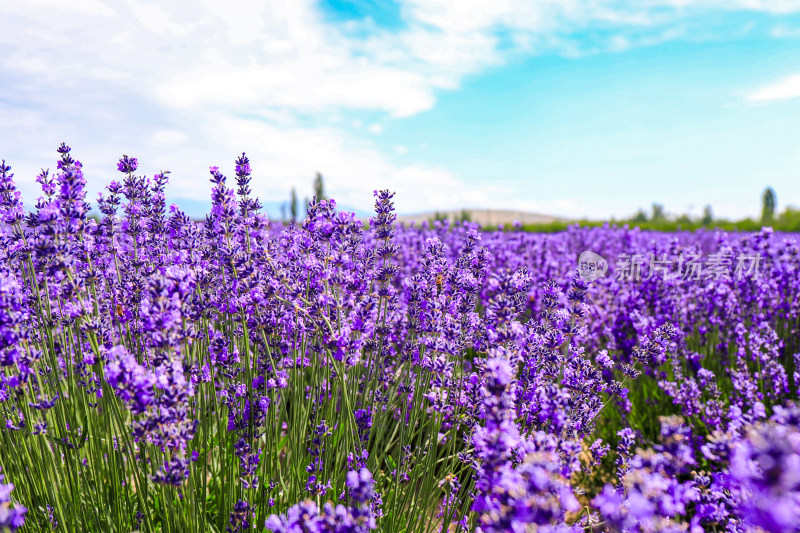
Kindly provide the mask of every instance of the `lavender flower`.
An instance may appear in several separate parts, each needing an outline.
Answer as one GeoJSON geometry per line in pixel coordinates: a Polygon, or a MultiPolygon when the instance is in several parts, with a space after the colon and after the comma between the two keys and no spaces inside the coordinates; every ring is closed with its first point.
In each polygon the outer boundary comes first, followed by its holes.
{"type": "Polygon", "coordinates": [[[10,496],[14,489],[14,485],[10,483],[7,484],[3,483],[5,477],[0,473],[0,528],[9,530],[13,532],[22,527],[25,523],[25,516],[27,512],[26,508],[22,506],[14,504],[11,500],[10,496]]]}

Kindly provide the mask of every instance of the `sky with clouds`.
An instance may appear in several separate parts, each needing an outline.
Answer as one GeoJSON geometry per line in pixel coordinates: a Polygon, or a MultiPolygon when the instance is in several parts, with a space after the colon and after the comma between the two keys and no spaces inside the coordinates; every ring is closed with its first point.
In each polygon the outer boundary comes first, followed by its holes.
{"type": "Polygon", "coordinates": [[[779,206],[800,205],[800,0],[331,0],[253,1],[28,0],[0,3],[0,156],[11,164],[28,205],[38,194],[34,177],[42,167],[55,167],[57,144],[66,140],[83,164],[93,198],[116,173],[116,161],[123,153],[138,157],[142,173],[172,170],[168,198],[200,210],[209,194],[208,166],[217,165],[232,178],[234,157],[246,151],[254,170],[253,189],[274,215],[294,185],[301,197],[310,193],[315,172],[323,172],[328,193],[344,206],[368,213],[374,188],[393,188],[400,213],[471,207],[518,209],[575,218],[624,217],[657,201],[669,212],[699,215],[707,202],[722,217],[757,216],[760,194],[767,185],[776,189],[779,206]]]}

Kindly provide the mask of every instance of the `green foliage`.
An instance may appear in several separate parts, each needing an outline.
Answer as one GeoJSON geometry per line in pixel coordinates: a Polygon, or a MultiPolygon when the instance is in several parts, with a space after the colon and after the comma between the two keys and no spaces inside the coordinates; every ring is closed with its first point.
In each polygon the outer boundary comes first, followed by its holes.
{"type": "Polygon", "coordinates": [[[324,188],[323,178],[321,173],[317,172],[313,183],[314,195],[317,202],[326,199],[324,188]]]}
{"type": "Polygon", "coordinates": [[[792,207],[787,207],[773,222],[773,226],[780,231],[791,232],[800,232],[800,209],[792,207]]]}
{"type": "MultiPolygon", "coordinates": [[[[642,230],[666,232],[683,231],[694,231],[702,229],[713,230],[752,232],[758,231],[765,225],[762,221],[749,218],[737,220],[713,219],[712,211],[710,206],[705,206],[702,219],[693,219],[687,215],[680,216],[673,220],[663,218],[659,220],[650,220],[642,210],[631,219],[623,220],[600,221],[583,219],[575,221],[557,221],[549,223],[523,225],[522,230],[527,232],[542,233],[555,233],[565,231],[571,227],[600,227],[606,224],[616,227],[623,227],[638,228],[642,230]]],[[[773,218],[769,226],[779,232],[800,232],[800,209],[788,206],[783,212],[773,218]]],[[[491,230],[497,229],[492,225],[482,229],[491,230]]]]}
{"type": "Polygon", "coordinates": [[[442,222],[449,221],[455,224],[460,224],[464,222],[471,222],[472,218],[470,212],[464,209],[457,213],[453,213],[434,211],[433,216],[428,220],[431,223],[438,221],[442,222]]]}
{"type": "Polygon", "coordinates": [[[774,190],[770,187],[765,189],[762,198],[762,223],[767,224],[771,223],[773,221],[776,204],[776,199],[774,190]]]}
{"type": "Polygon", "coordinates": [[[652,215],[651,220],[656,223],[661,222],[665,220],[664,208],[663,204],[653,203],[652,206],[652,215]]]}
{"type": "Polygon", "coordinates": [[[293,186],[291,190],[290,203],[290,211],[292,223],[296,221],[298,216],[298,200],[296,190],[293,186]]]}
{"type": "MultiPolygon", "coordinates": [[[[527,224],[522,227],[523,231],[541,233],[554,233],[564,231],[571,227],[597,227],[609,224],[613,227],[623,227],[638,228],[642,230],[670,232],[679,231],[695,231],[700,229],[749,232],[758,231],[766,225],[780,232],[800,232],[800,209],[788,205],[780,215],[775,216],[776,202],[775,190],[768,186],[762,196],[762,215],[760,221],[749,218],[737,220],[714,219],[712,205],[705,204],[701,218],[692,218],[687,213],[674,218],[668,218],[665,213],[663,204],[653,202],[650,215],[641,208],[629,219],[601,221],[583,219],[575,221],[556,221],[549,223],[527,224]]],[[[486,226],[485,230],[495,230],[496,226],[486,226]]]]}
{"type": "Polygon", "coordinates": [[[704,207],[703,212],[703,216],[701,222],[703,226],[708,226],[712,224],[714,220],[712,208],[710,204],[709,204],[704,207]]]}
{"type": "Polygon", "coordinates": [[[448,218],[447,213],[442,212],[434,211],[433,215],[430,221],[432,223],[438,221],[443,222],[447,220],[448,220],[448,218]]]}

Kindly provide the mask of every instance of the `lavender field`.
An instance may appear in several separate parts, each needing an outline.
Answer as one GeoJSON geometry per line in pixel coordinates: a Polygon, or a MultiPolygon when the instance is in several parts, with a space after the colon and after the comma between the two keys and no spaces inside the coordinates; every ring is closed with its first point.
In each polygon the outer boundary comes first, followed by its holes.
{"type": "Polygon", "coordinates": [[[306,218],[294,225],[268,221],[250,190],[250,162],[244,154],[235,161],[233,180],[215,166],[210,170],[211,213],[199,223],[165,201],[168,173],[148,177],[137,174],[137,160],[125,155],[119,162],[120,178],[89,206],[81,164],[63,144],[57,170],[40,174],[41,198],[23,203],[8,164],[0,166],[0,309],[0,531],[414,532],[797,531],[800,526],[800,408],[796,404],[800,367],[798,237],[765,229],[756,233],[657,233],[617,227],[577,228],[545,236],[514,229],[485,232],[470,224],[396,225],[392,192],[375,191],[375,215],[368,222],[337,210],[334,200],[312,201],[306,218]]]}

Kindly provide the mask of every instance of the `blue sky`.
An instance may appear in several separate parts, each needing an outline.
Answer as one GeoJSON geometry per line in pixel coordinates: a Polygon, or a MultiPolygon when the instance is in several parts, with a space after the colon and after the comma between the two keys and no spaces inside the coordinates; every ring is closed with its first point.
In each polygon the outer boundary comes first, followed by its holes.
{"type": "Polygon", "coordinates": [[[374,188],[392,188],[399,212],[476,207],[519,209],[574,218],[626,217],[654,202],[664,203],[667,213],[699,215],[706,203],[723,217],[757,216],[762,189],[773,186],[780,208],[800,202],[800,0],[484,1],[405,0],[260,2],[179,2],[31,0],[0,4],[0,156],[10,162],[29,205],[38,195],[34,178],[40,167],[55,167],[55,147],[65,139],[84,164],[92,198],[115,174],[115,160],[124,153],[138,157],[143,173],[172,170],[169,198],[194,210],[202,208],[209,193],[207,166],[218,165],[231,177],[235,155],[246,150],[254,167],[254,190],[275,215],[294,185],[301,196],[309,194],[315,171],[323,172],[329,193],[342,205],[367,213],[374,188]]]}

